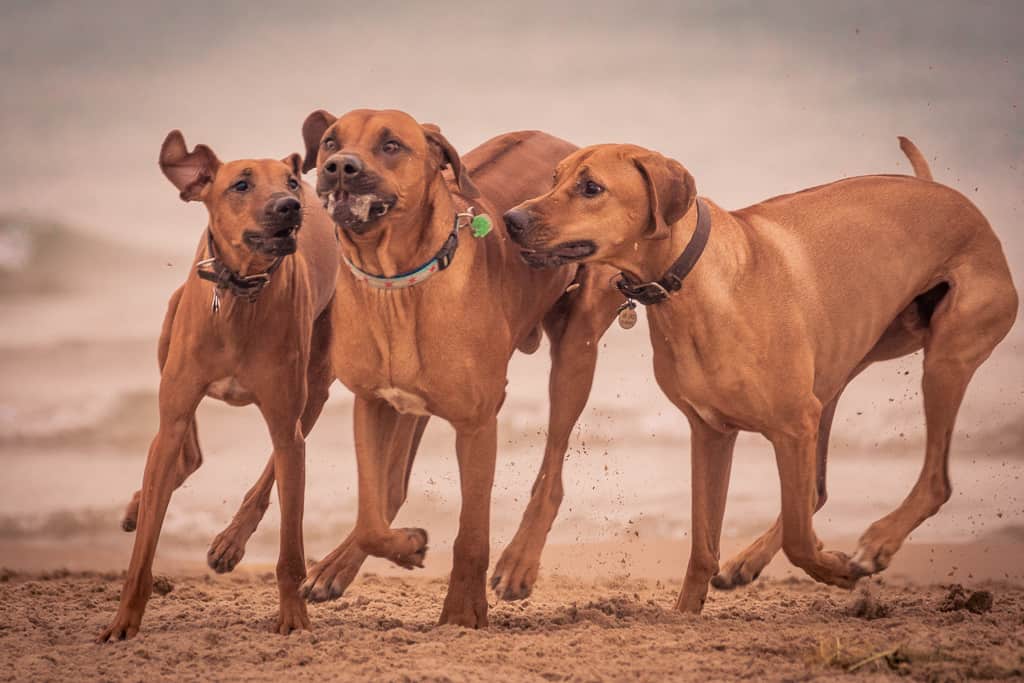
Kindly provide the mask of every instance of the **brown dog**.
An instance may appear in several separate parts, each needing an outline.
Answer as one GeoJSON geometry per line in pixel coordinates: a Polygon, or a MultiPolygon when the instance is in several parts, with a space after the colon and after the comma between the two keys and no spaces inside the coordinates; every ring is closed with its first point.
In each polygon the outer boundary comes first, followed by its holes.
{"type": "Polygon", "coordinates": [[[337,244],[332,225],[300,178],[301,156],[294,154],[282,160],[243,160],[221,163],[211,149],[201,144],[189,153],[180,131],[169,133],[160,151],[160,168],[186,201],[203,201],[210,221],[198,248],[196,268],[171,298],[160,339],[160,428],[149,450],[140,496],[128,507],[124,527],[139,527],[117,615],[99,640],[132,638],[138,631],[152,585],[152,563],[165,512],[173,491],[202,463],[193,413],[204,394],[234,405],[258,404],[273,441],[272,475],[277,478],[282,511],[280,556],[277,571],[281,607],[276,629],[282,634],[310,626],[298,589],[305,576],[302,530],[304,479],[304,439],[323,407],[332,378],[329,355],[331,320],[325,313],[333,294],[337,270],[337,244]]]}
{"type": "MultiPolygon", "coordinates": [[[[543,314],[542,326],[551,340],[550,415],[544,458],[519,530],[497,563],[491,584],[500,598],[512,600],[528,597],[537,579],[543,546],[563,496],[562,465],[571,431],[588,398],[596,364],[598,340],[614,318],[621,297],[608,285],[614,270],[573,266],[564,277],[573,284],[544,311],[545,300],[532,300],[519,283],[531,281],[538,273],[524,268],[517,257],[510,258],[500,229],[477,247],[464,236],[458,249],[462,260],[486,258],[495,271],[475,284],[452,272],[443,277],[462,279],[446,289],[434,283],[416,288],[417,297],[370,291],[344,265],[339,273],[339,292],[354,291],[355,303],[347,305],[345,295],[336,300],[339,336],[333,343],[346,346],[350,327],[391,300],[403,301],[403,318],[429,305],[451,307],[442,297],[459,295],[468,309],[458,314],[479,318],[478,329],[493,324],[521,336],[520,325],[530,329],[516,347],[530,354],[539,346],[541,332],[535,317],[543,314]],[[524,314],[530,318],[510,324],[504,317],[524,314]],[[500,306],[492,305],[502,296],[510,299],[500,306]],[[366,300],[373,304],[354,313],[366,300]]],[[[392,181],[416,203],[407,209],[387,195],[373,202],[361,199],[334,209],[351,233],[374,230],[376,217],[405,212],[401,221],[387,222],[372,239],[397,241],[398,245],[421,240],[426,251],[433,228],[423,199],[455,193],[444,202],[463,202],[460,185],[474,197],[480,191],[494,202],[495,213],[544,188],[556,161],[574,149],[570,144],[537,132],[511,133],[490,140],[461,158],[433,125],[419,126],[399,112],[379,112],[376,132],[385,129],[391,116],[414,138],[423,135],[428,153],[421,150],[417,160],[427,167],[404,165],[403,176],[392,181]],[[442,166],[458,167],[459,181],[453,184],[454,176],[436,177],[442,166]],[[352,207],[363,213],[356,219],[352,207]]],[[[388,414],[383,436],[386,453],[378,458],[384,471],[386,498],[385,517],[390,523],[406,498],[409,474],[428,418],[418,405],[402,405],[406,413],[388,414]]],[[[212,543],[207,562],[218,572],[231,571],[242,558],[246,543],[267,509],[273,481],[273,467],[268,465],[228,526],[212,543]]],[[[367,556],[354,531],[312,570],[301,591],[313,603],[339,598],[354,579],[367,556]]],[[[495,347],[490,339],[460,338],[457,346],[464,354],[453,358],[479,357],[480,371],[495,374],[487,379],[504,387],[504,369],[511,351],[512,336],[495,347]]],[[[363,372],[378,373],[388,370],[365,352],[387,341],[354,341],[337,354],[339,368],[350,368],[354,362],[363,372]]],[[[307,169],[315,163],[320,138],[335,118],[325,112],[314,112],[303,127],[308,149],[307,169]]],[[[387,331],[405,345],[436,332],[429,325],[421,331],[406,332],[416,321],[405,320],[402,327],[387,331]]],[[[452,399],[463,400],[452,380],[433,379],[432,392],[452,392],[452,399]]],[[[406,567],[422,562],[422,552],[400,560],[406,567]]],[[[444,364],[447,358],[439,352],[430,362],[444,364]]],[[[356,242],[342,234],[344,243],[354,250],[356,242]]],[[[390,392],[392,401],[402,401],[401,393],[390,392]]],[[[409,347],[385,352],[410,354],[409,347]]]]}
{"type": "MultiPolygon", "coordinates": [[[[351,536],[311,570],[302,590],[313,601],[339,596],[367,554],[385,557],[404,567],[422,566],[428,535],[421,529],[389,528],[405,496],[414,445],[431,414],[443,418],[455,427],[462,496],[459,531],[454,546],[454,566],[440,622],[475,627],[487,625],[485,582],[489,558],[489,512],[497,443],[497,413],[504,399],[508,361],[515,350],[535,351],[543,328],[552,342],[551,423],[545,461],[521,530],[499,563],[497,581],[504,589],[527,590],[535,578],[540,551],[561,497],[560,467],[571,429],[586,402],[596,361],[596,342],[613,318],[616,302],[613,290],[596,286],[603,275],[575,266],[540,271],[527,266],[507,239],[499,218],[505,210],[548,185],[554,165],[575,147],[538,131],[496,137],[468,154],[465,163],[435,125],[422,125],[403,112],[358,110],[337,118],[323,111],[313,112],[304,123],[305,169],[318,168],[317,191],[339,229],[346,274],[339,277],[332,313],[336,334],[331,348],[336,376],[355,393],[354,420],[359,486],[358,518],[351,536]],[[492,233],[475,239],[463,226],[482,213],[492,219],[492,233]]],[[[478,218],[473,228],[487,226],[478,218]]]]}
{"type": "MultiPolygon", "coordinates": [[[[862,576],[883,570],[908,534],[950,497],[947,462],[954,420],[969,379],[1015,322],[1018,300],[1001,246],[983,215],[961,193],[924,179],[891,175],[852,178],[776,198],[732,213],[697,197],[693,178],[679,163],[643,148],[626,145],[603,145],[580,150],[559,164],[554,188],[504,215],[511,236],[524,247],[526,259],[573,251],[578,261],[610,264],[622,271],[620,290],[647,304],[656,381],[690,422],[692,443],[692,552],[677,609],[698,613],[704,603],[709,580],[718,572],[719,542],[733,448],[738,429],[763,433],[774,446],[782,489],[781,544],[790,560],[819,581],[849,588],[862,576]],[[835,405],[845,385],[869,364],[924,348],[923,390],[927,427],[926,459],[919,480],[901,506],[867,529],[853,558],[821,549],[812,526],[812,514],[824,498],[824,454],[835,405]]],[[[757,574],[771,556],[774,533],[767,533],[768,542],[744,552],[720,582],[730,586],[757,574]]],[[[910,153],[915,170],[930,178],[922,157],[910,153]]]]}

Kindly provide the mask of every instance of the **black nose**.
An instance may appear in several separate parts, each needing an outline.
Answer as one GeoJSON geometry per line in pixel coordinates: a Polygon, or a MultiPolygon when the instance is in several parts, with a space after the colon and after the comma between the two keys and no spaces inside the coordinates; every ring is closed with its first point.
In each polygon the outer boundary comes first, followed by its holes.
{"type": "Polygon", "coordinates": [[[281,197],[270,201],[267,207],[267,212],[276,222],[285,223],[294,223],[299,220],[301,212],[301,204],[295,197],[281,197]]]}
{"type": "Polygon", "coordinates": [[[353,154],[338,154],[329,158],[324,165],[321,173],[330,177],[338,178],[336,177],[354,178],[361,174],[364,169],[364,165],[360,157],[353,154]]]}
{"type": "Polygon", "coordinates": [[[507,212],[503,216],[509,236],[518,243],[524,235],[529,225],[530,218],[527,212],[521,209],[512,209],[507,212]]]}

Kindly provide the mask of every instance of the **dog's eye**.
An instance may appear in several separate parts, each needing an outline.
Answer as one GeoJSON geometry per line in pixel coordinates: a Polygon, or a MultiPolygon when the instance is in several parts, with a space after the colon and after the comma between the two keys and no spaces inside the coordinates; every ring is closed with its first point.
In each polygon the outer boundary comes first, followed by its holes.
{"type": "Polygon", "coordinates": [[[299,190],[299,185],[298,181],[294,178],[289,177],[287,184],[289,189],[293,191],[299,190]]]}
{"type": "Polygon", "coordinates": [[[594,197],[602,193],[605,189],[601,185],[591,180],[588,180],[583,183],[581,190],[584,197],[594,197]]]}
{"type": "Polygon", "coordinates": [[[384,153],[391,154],[395,154],[401,150],[401,146],[398,142],[393,140],[389,140],[382,145],[381,149],[384,153]]]}
{"type": "Polygon", "coordinates": [[[322,142],[322,147],[326,150],[330,151],[336,149],[337,145],[334,139],[328,138],[322,142]]]}
{"type": "Polygon", "coordinates": [[[231,189],[237,192],[246,192],[251,187],[249,182],[245,180],[239,180],[231,186],[231,189]]]}

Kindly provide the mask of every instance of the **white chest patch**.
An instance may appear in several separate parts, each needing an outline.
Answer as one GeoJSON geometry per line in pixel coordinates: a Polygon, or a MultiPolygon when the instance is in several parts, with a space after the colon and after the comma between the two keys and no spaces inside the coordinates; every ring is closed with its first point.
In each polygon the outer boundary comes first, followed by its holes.
{"type": "Polygon", "coordinates": [[[251,392],[233,377],[226,377],[214,381],[207,386],[206,394],[211,397],[225,402],[234,406],[242,406],[250,404],[254,401],[254,397],[251,392]]]}
{"type": "Polygon", "coordinates": [[[377,395],[386,401],[399,412],[404,414],[425,415],[430,415],[426,408],[426,401],[422,397],[407,391],[393,387],[388,387],[377,390],[377,395]]]}

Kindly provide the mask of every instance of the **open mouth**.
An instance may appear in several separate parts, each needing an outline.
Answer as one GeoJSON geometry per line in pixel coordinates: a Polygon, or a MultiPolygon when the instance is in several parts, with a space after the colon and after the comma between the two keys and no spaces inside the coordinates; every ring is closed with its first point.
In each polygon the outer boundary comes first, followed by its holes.
{"type": "Polygon", "coordinates": [[[255,251],[271,256],[278,257],[294,254],[297,249],[297,234],[299,226],[294,226],[281,228],[269,234],[264,231],[246,231],[243,236],[244,243],[255,251]]]}
{"type": "Polygon", "coordinates": [[[339,189],[324,196],[324,207],[332,217],[335,222],[342,227],[358,233],[365,232],[371,223],[386,215],[396,202],[394,197],[383,197],[374,193],[358,194],[339,189]]]}
{"type": "Polygon", "coordinates": [[[593,254],[597,248],[595,244],[588,240],[580,240],[560,244],[550,249],[521,249],[520,254],[521,258],[530,266],[534,268],[543,268],[554,267],[581,260],[593,254]]]}

